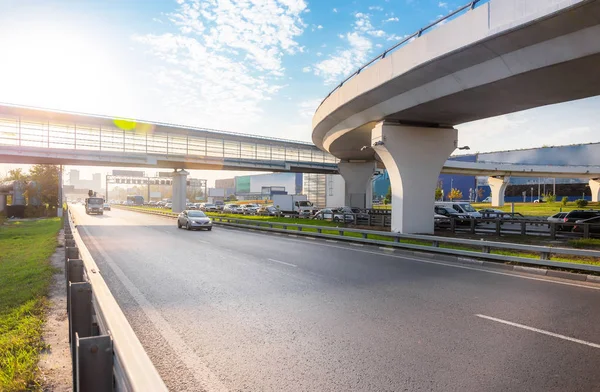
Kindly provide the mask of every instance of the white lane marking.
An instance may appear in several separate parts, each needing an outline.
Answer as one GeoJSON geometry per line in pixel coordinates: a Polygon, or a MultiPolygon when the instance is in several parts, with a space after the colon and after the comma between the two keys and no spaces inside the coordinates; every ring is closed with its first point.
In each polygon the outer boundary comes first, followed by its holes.
{"type": "Polygon", "coordinates": [[[267,259],[269,261],[282,264],[293,267],[297,267],[297,265],[291,263],[283,262],[285,261],[281,261],[274,259],[269,259],[271,258],[267,259]]]}
{"type": "Polygon", "coordinates": [[[365,245],[358,243],[350,243],[351,245],[359,247],[363,247],[365,245]]]}
{"type": "Polygon", "coordinates": [[[573,342],[589,346],[595,348],[600,348],[600,344],[593,343],[579,339],[574,338],[559,334],[544,330],[505,320],[493,317],[480,314],[476,314],[476,316],[482,318],[497,322],[531,331],[550,336],[573,342]]]}
{"type": "Polygon", "coordinates": [[[289,237],[297,238],[298,236],[294,234],[288,234],[289,237]]]}
{"type": "Polygon", "coordinates": [[[328,242],[335,243],[339,242],[336,240],[326,239],[325,241],[328,242]]]}
{"type": "Polygon", "coordinates": [[[316,240],[316,238],[314,237],[306,237],[303,239],[316,240]]]}
{"type": "Polygon", "coordinates": [[[387,251],[392,251],[396,250],[394,248],[384,247],[379,247],[379,249],[387,251]]]}
{"type": "Polygon", "coordinates": [[[101,255],[122,284],[133,298],[163,338],[187,367],[198,383],[206,390],[227,392],[228,390],[219,379],[206,365],[172,327],[168,322],[126,275],[109,255],[103,250],[95,239],[89,232],[85,226],[78,226],[84,230],[87,237],[101,255]]]}
{"type": "MultiPolygon", "coordinates": [[[[421,259],[417,257],[411,257],[395,255],[387,253],[376,252],[360,249],[353,249],[348,247],[325,244],[324,242],[315,242],[310,245],[316,245],[365,253],[389,257],[410,261],[415,261],[428,264],[432,264],[455,268],[477,271],[485,273],[500,275],[518,278],[562,285],[596,290],[600,290],[600,286],[596,286],[579,284],[534,277],[527,276],[511,273],[490,270],[484,268],[486,267],[479,268],[462,265],[452,264],[441,262],[421,259]]],[[[307,244],[308,242],[300,239],[296,240],[288,238],[285,239],[289,241],[307,244]]],[[[266,235],[253,233],[250,235],[266,235]]],[[[331,242],[334,240],[325,240],[331,242]]]]}

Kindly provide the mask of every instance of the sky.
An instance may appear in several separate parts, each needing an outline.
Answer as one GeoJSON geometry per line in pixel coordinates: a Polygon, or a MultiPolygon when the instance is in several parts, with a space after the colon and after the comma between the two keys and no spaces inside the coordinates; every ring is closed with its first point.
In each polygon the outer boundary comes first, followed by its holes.
{"type": "MultiPolygon", "coordinates": [[[[0,102],[203,127],[304,141],[311,141],[311,118],[319,103],[337,83],[399,40],[467,2],[444,0],[90,0],[0,0],[0,102]]],[[[481,152],[599,141],[600,98],[593,98],[496,117],[458,126],[460,145],[469,145],[472,152],[481,152]]],[[[199,173],[210,181],[237,173],[199,173]]],[[[94,169],[84,168],[82,174],[91,173],[94,169]]],[[[1,174],[9,166],[0,166],[1,174]]]]}

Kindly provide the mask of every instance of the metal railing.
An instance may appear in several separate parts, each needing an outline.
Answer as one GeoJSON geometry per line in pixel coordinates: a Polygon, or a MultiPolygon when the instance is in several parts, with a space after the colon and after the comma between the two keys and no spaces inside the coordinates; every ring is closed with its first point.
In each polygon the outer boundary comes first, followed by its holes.
{"type": "MultiPolygon", "coordinates": [[[[429,235],[400,234],[392,232],[340,227],[308,225],[300,223],[288,223],[241,219],[213,216],[213,223],[222,225],[283,233],[302,235],[385,246],[394,248],[409,249],[443,254],[504,262],[513,262],[530,265],[590,272],[600,273],[600,265],[591,265],[557,261],[553,261],[552,257],[557,255],[596,258],[600,260],[600,251],[530,245],[480,240],[462,239],[458,238],[429,235]],[[539,259],[517,256],[510,256],[499,254],[494,254],[492,250],[509,250],[539,255],[539,259]],[[468,247],[473,250],[454,249],[442,245],[468,247]]],[[[178,217],[177,213],[121,207],[145,213],[173,218],[178,217]]]]}
{"type": "Polygon", "coordinates": [[[232,134],[222,134],[204,130],[193,133],[183,129],[179,132],[148,130],[139,129],[129,130],[120,129],[116,126],[109,127],[97,125],[53,123],[4,115],[0,115],[0,145],[6,146],[115,152],[130,153],[161,154],[169,156],[198,156],[210,158],[247,160],[252,162],[261,161],[305,162],[315,164],[334,164],[338,162],[337,158],[307,143],[281,141],[276,139],[256,138],[251,142],[247,140],[236,140],[232,134]]]}
{"type": "Polygon", "coordinates": [[[426,26],[420,29],[416,32],[406,37],[391,47],[387,49],[379,55],[360,67],[359,69],[345,79],[340,83],[322,100],[317,109],[337,90],[343,86],[344,84],[355,76],[359,74],[365,69],[377,61],[386,57],[388,53],[395,51],[396,49],[413,40],[421,36],[430,29],[466,10],[473,10],[478,4],[486,2],[486,0],[474,0],[450,13],[440,18],[426,26]]]}
{"type": "Polygon", "coordinates": [[[69,324],[69,339],[71,346],[74,391],[127,391],[144,392],[149,391],[166,392],[167,388],[155,368],[102,277],[100,271],[79,235],[73,215],[67,208],[64,222],[65,244],[65,274],[67,285],[67,308],[69,324]]]}

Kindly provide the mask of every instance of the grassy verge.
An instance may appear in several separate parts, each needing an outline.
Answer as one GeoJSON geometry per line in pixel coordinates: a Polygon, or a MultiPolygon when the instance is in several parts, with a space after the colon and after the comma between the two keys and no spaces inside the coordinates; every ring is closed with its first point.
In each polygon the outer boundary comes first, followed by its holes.
{"type": "Polygon", "coordinates": [[[45,295],[52,278],[53,270],[48,260],[55,250],[57,243],[56,236],[61,226],[60,217],[33,221],[13,222],[0,227],[0,391],[6,392],[41,389],[36,380],[39,353],[44,347],[41,337],[44,318],[45,302],[45,295]]]}
{"type": "MultiPolygon", "coordinates": [[[[309,219],[279,218],[263,216],[247,216],[235,214],[207,214],[214,217],[228,217],[234,219],[253,220],[273,224],[273,228],[283,229],[285,223],[333,227],[331,230],[322,230],[322,234],[328,234],[339,235],[339,231],[333,228],[345,225],[333,222],[309,219]]],[[[552,256],[553,261],[567,262],[594,265],[600,265],[600,261],[596,258],[582,257],[570,256],[572,257],[558,256],[552,256]]],[[[500,255],[521,257],[535,259],[539,259],[539,253],[518,251],[502,250],[492,250],[491,253],[500,255]]],[[[531,237],[524,237],[515,235],[506,238],[502,237],[500,241],[505,242],[527,243],[533,245],[543,245],[550,246],[550,244],[541,244],[539,239],[531,237]]],[[[480,247],[451,244],[440,244],[441,248],[448,249],[472,251],[481,251],[480,247]]],[[[597,246],[600,247],[600,240],[584,240],[581,244],[565,243],[567,248],[569,244],[573,247],[584,248],[589,248],[589,244],[595,241],[597,246]]],[[[431,246],[431,242],[419,240],[401,239],[399,243],[427,246],[431,246]]],[[[367,239],[393,242],[392,238],[386,236],[375,234],[367,234],[367,239]]],[[[136,210],[154,210],[164,212],[168,212],[163,209],[148,207],[124,207],[124,208],[136,210]]],[[[343,236],[354,238],[363,238],[361,233],[345,232],[343,236]]],[[[317,233],[317,228],[303,228],[302,232],[317,233]]],[[[297,231],[297,227],[286,228],[291,231],[297,231]]],[[[490,238],[491,242],[499,240],[494,238],[490,238]]],[[[481,235],[476,235],[476,239],[481,238],[481,235]]]]}
{"type": "MultiPolygon", "coordinates": [[[[568,212],[576,209],[580,209],[574,202],[570,202],[563,206],[561,202],[556,202],[552,203],[515,203],[514,212],[519,213],[525,216],[534,216],[545,217],[553,215],[559,212],[568,212]]],[[[491,203],[471,203],[476,210],[487,208],[492,208],[501,210],[505,212],[511,212],[511,202],[502,207],[491,207],[491,203]]],[[[600,203],[596,203],[590,202],[584,209],[600,209],[600,203]]],[[[391,205],[381,205],[379,206],[375,206],[376,209],[391,209],[391,205]]]]}

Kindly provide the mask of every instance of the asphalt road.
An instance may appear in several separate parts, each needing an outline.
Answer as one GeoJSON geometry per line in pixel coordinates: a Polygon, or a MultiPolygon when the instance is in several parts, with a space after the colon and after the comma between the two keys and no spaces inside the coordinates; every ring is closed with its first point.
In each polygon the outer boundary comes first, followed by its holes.
{"type": "Polygon", "coordinates": [[[424,258],[418,260],[372,247],[215,227],[212,232],[190,232],[178,229],[172,219],[121,210],[106,212],[104,216],[86,216],[78,205],[80,230],[104,277],[167,385],[173,391],[596,391],[600,390],[600,287],[473,267],[447,265],[424,258]]]}

